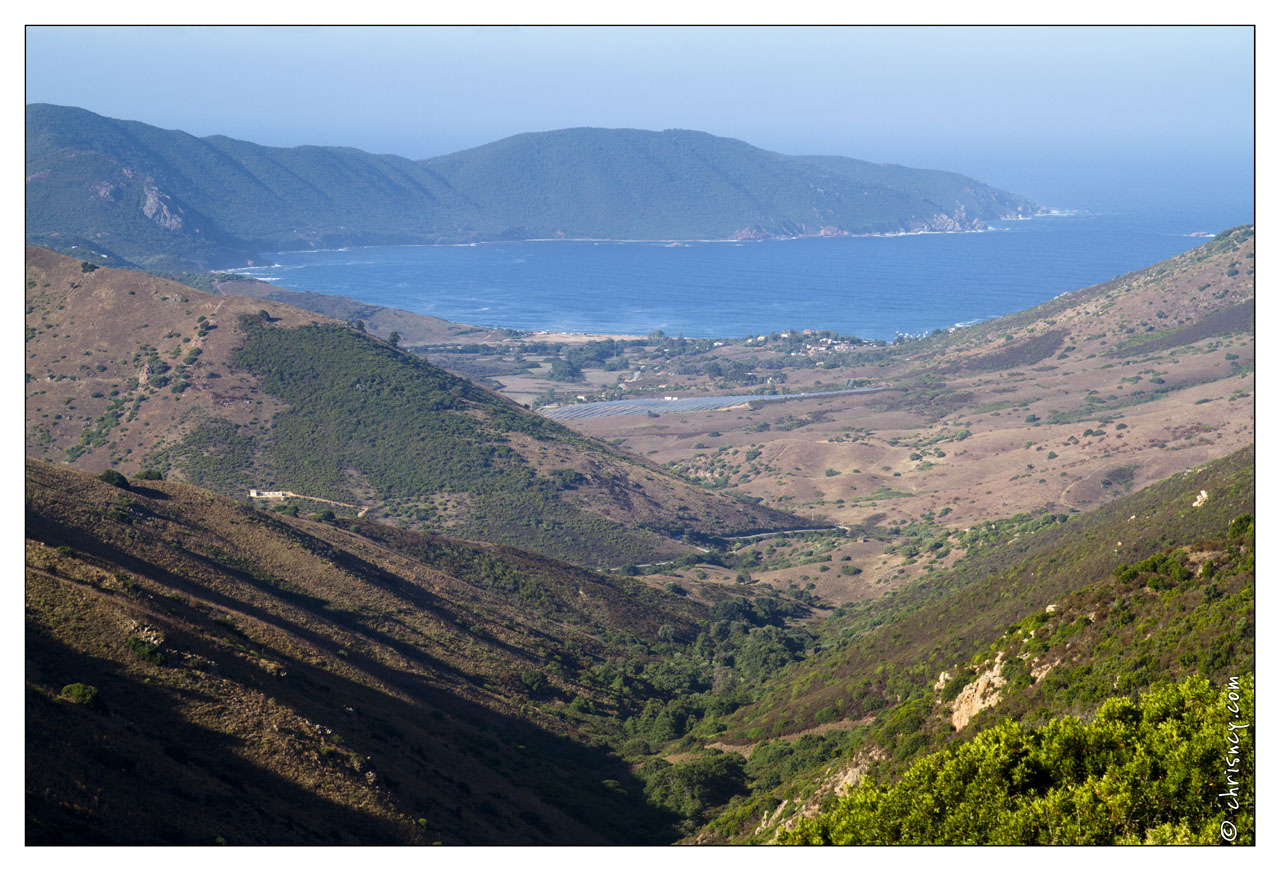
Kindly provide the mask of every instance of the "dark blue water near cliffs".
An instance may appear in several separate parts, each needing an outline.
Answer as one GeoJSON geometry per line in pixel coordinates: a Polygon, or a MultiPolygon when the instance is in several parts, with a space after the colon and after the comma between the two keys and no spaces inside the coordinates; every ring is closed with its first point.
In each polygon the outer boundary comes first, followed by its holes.
{"type": "Polygon", "coordinates": [[[391,247],[274,254],[274,266],[240,270],[285,288],[334,294],[471,324],[533,330],[642,334],[657,330],[694,337],[754,335],[793,328],[829,329],[866,338],[892,339],[897,333],[917,334],[1010,313],[1151,264],[1207,241],[1190,233],[1215,233],[1251,216],[1199,209],[1141,213],[1065,214],[997,224],[983,233],[730,242],[687,242],[677,248],[663,243],[526,242],[452,246],[391,247]]]}

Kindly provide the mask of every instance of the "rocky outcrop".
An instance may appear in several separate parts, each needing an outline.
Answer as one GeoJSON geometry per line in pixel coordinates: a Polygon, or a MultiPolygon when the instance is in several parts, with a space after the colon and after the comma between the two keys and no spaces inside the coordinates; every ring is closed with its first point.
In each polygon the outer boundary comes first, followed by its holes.
{"type": "Polygon", "coordinates": [[[114,200],[118,198],[116,194],[117,186],[105,180],[99,180],[90,184],[90,189],[94,196],[103,199],[114,200]]]}
{"type": "Polygon", "coordinates": [[[880,747],[873,746],[861,751],[842,765],[833,766],[806,801],[785,800],[770,813],[766,813],[754,833],[761,834],[773,829],[779,832],[791,829],[801,819],[817,817],[827,799],[832,796],[839,797],[858,786],[873,763],[887,758],[887,753],[880,747]]]}
{"type": "Polygon", "coordinates": [[[155,223],[165,229],[172,231],[180,231],[183,226],[183,221],[181,216],[170,210],[168,203],[169,197],[153,185],[149,184],[144,188],[145,200],[142,207],[143,214],[155,223]]]}
{"type": "Polygon", "coordinates": [[[975,680],[963,688],[952,704],[952,724],[957,732],[963,729],[976,714],[983,710],[995,706],[1000,700],[1000,690],[1006,682],[1001,674],[1004,652],[1000,651],[989,669],[979,674],[975,680]]]}

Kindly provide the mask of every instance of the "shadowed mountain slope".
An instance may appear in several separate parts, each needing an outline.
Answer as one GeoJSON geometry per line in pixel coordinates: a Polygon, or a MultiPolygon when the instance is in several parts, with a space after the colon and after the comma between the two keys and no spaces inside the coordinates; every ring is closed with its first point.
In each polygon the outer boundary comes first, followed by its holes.
{"type": "Polygon", "coordinates": [[[643,804],[638,787],[608,789],[601,780],[632,783],[626,767],[584,737],[577,712],[583,705],[607,712],[611,703],[582,674],[614,652],[619,639],[687,638],[702,607],[624,579],[596,574],[509,549],[461,542],[358,522],[318,523],[258,510],[181,483],[141,480],[114,487],[78,471],[29,460],[26,485],[27,843],[242,844],[366,843],[638,843],[663,826],[664,816],[643,804]]]}

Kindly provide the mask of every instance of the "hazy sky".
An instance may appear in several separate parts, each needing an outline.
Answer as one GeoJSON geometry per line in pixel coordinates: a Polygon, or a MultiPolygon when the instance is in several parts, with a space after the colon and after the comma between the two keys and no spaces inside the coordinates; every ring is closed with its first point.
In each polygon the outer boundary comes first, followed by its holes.
{"type": "Polygon", "coordinates": [[[1254,108],[1253,29],[1245,27],[1086,28],[482,28],[36,27],[27,29],[27,101],[79,106],[101,114],[204,135],[218,133],[271,145],[343,145],[419,158],[443,154],[522,132],[576,126],[698,129],[791,154],[840,154],[878,161],[956,170],[1051,204],[1096,206],[1139,187],[1149,196],[1223,196],[1251,204],[1254,108]]]}

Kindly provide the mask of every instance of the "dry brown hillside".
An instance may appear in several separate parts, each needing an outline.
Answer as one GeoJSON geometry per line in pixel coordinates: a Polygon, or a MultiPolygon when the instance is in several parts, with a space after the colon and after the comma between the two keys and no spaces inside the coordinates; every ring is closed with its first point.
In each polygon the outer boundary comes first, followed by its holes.
{"type": "MultiPolygon", "coordinates": [[[[878,527],[879,538],[836,542],[826,552],[841,571],[820,572],[802,547],[767,555],[755,579],[776,584],[813,584],[814,593],[834,603],[874,596],[955,559],[959,537],[986,522],[1030,514],[1083,511],[1254,443],[1254,240],[1252,227],[1242,227],[1175,258],[1007,317],[891,347],[852,353],[863,362],[790,371],[787,388],[797,392],[851,380],[890,388],[879,393],[786,401],[718,412],[607,417],[571,421],[576,430],[601,438],[622,439],[625,446],[683,471],[801,514],[878,527]]],[[[817,355],[828,349],[816,339],[809,353],[817,355]]]]}
{"type": "Polygon", "coordinates": [[[733,534],[799,526],[797,517],[706,491],[645,460],[575,433],[342,323],[276,302],[209,294],[139,273],[100,268],[38,248],[27,249],[27,451],[31,455],[93,471],[115,468],[127,474],[151,467],[229,495],[245,496],[250,489],[292,492],[307,512],[342,503],[368,517],[521,547],[597,566],[644,562],[689,551],[681,536],[733,534]]]}
{"type": "MultiPolygon", "coordinates": [[[[128,473],[140,469],[141,460],[196,418],[212,413],[243,426],[267,425],[279,404],[259,394],[249,376],[232,373],[232,353],[242,339],[238,317],[257,314],[264,306],[259,300],[211,295],[141,273],[101,268],[86,272],[80,261],[29,245],[26,264],[26,407],[27,453],[55,461],[72,459],[77,467],[96,472],[115,466],[128,473]]],[[[317,315],[286,306],[269,305],[279,326],[292,327],[319,321],[317,315]]]]}

